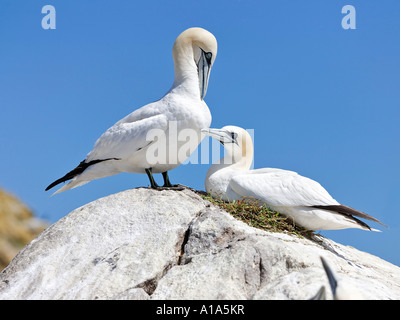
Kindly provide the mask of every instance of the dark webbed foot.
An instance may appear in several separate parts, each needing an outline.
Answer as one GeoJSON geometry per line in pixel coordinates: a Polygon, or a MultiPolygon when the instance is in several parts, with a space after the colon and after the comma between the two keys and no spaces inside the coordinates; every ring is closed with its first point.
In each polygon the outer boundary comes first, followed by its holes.
{"type": "Polygon", "coordinates": [[[172,190],[181,191],[185,189],[186,188],[182,185],[176,184],[178,185],[172,185],[169,187],[167,187],[163,186],[158,188],[158,190],[172,190]]]}
{"type": "Polygon", "coordinates": [[[178,191],[186,189],[184,187],[184,186],[178,184],[172,185],[169,179],[168,173],[167,171],[162,173],[164,181],[163,189],[172,190],[178,190],[178,191]]]}
{"type": "Polygon", "coordinates": [[[169,179],[167,171],[162,173],[164,180],[164,184],[163,186],[159,186],[155,181],[152,172],[152,168],[147,168],[149,169],[145,169],[145,171],[149,179],[151,186],[152,189],[159,190],[175,190],[180,191],[185,189],[185,186],[177,184],[178,185],[172,185],[169,179]]]}

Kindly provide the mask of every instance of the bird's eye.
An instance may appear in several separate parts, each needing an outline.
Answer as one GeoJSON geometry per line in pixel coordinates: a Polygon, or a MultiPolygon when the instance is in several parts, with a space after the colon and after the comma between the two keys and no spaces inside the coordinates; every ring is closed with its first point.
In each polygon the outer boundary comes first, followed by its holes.
{"type": "Polygon", "coordinates": [[[206,54],[205,52],[205,57],[208,63],[211,63],[212,55],[212,53],[211,52],[207,52],[206,54]]]}
{"type": "Polygon", "coordinates": [[[233,140],[236,140],[237,136],[238,136],[237,133],[233,132],[231,132],[231,136],[233,140]]]}

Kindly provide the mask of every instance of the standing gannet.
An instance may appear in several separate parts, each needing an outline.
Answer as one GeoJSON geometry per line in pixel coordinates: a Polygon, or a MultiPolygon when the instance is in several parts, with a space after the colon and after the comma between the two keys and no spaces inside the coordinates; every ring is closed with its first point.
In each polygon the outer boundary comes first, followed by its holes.
{"type": "Polygon", "coordinates": [[[355,216],[371,220],[383,224],[378,220],[370,215],[341,204],[331,197],[327,191],[317,182],[291,171],[269,168],[250,170],[253,159],[253,144],[250,136],[244,129],[233,126],[227,126],[221,129],[203,129],[202,132],[220,141],[226,149],[226,156],[212,165],[206,174],[205,187],[207,192],[226,201],[239,200],[246,198],[252,198],[289,217],[294,220],[296,224],[310,230],[357,228],[371,230],[367,224],[354,217],[355,216]]]}
{"type": "Polygon", "coordinates": [[[124,172],[137,173],[147,173],[152,188],[159,188],[151,173],[163,173],[164,187],[172,187],[167,172],[181,164],[190,154],[179,152],[181,147],[185,146],[186,150],[193,151],[205,136],[201,134],[201,129],[209,127],[211,123],[211,114],[206,104],[203,100],[206,95],[210,73],[217,54],[217,42],[213,34],[202,28],[190,28],[181,33],[176,40],[173,47],[173,53],[175,80],[170,90],[160,100],[146,105],[134,111],[107,130],[96,142],[93,149],[81,163],[74,169],[48,186],[46,191],[58,184],[68,180],[72,180],[54,193],[57,193],[80,186],[92,180],[124,172]],[[181,137],[180,133],[190,130],[195,133],[187,142],[185,136],[181,137]]]}
{"type": "MultiPolygon", "coordinates": [[[[328,279],[334,300],[365,300],[364,295],[357,289],[348,283],[341,280],[339,278],[330,266],[328,262],[325,258],[321,256],[320,258],[326,274],[328,279]]],[[[326,298],[325,292],[325,288],[326,287],[322,286],[315,296],[310,300],[325,300],[326,298]]]]}

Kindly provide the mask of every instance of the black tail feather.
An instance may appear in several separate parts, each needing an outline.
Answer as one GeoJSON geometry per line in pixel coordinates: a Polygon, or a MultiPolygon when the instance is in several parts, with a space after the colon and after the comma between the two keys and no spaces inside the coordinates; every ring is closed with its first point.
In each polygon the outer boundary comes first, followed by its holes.
{"type": "Polygon", "coordinates": [[[315,205],[314,208],[316,208],[321,209],[338,212],[337,213],[345,215],[355,220],[359,223],[361,222],[362,225],[367,226],[370,230],[370,227],[364,223],[352,216],[355,216],[370,220],[378,223],[386,227],[387,229],[387,226],[377,219],[365,213],[347,206],[343,205],[315,205]]]}
{"type": "Polygon", "coordinates": [[[80,174],[88,168],[88,167],[97,163],[109,160],[121,160],[117,158],[107,158],[109,159],[104,159],[94,160],[87,162],[86,163],[84,159],[76,168],[69,172],[61,178],[55,181],[48,186],[45,190],[46,191],[61,183],[74,178],[76,176],[80,174]]]}

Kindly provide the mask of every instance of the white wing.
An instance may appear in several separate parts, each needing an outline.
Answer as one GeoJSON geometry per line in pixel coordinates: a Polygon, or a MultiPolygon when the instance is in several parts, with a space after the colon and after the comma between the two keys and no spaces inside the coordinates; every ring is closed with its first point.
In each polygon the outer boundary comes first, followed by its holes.
{"type": "Polygon", "coordinates": [[[118,122],[104,133],[96,142],[92,151],[86,156],[87,161],[99,159],[118,158],[123,159],[132,155],[132,154],[149,145],[152,142],[145,139],[149,131],[153,129],[161,130],[166,132],[168,125],[168,120],[165,114],[156,113],[154,109],[146,108],[144,107],[137,110],[118,122]]]}
{"type": "Polygon", "coordinates": [[[280,172],[283,174],[287,174],[287,175],[291,174],[298,175],[298,173],[293,171],[281,169],[273,168],[262,168],[258,169],[251,170],[247,173],[254,175],[252,174],[270,173],[276,173],[280,172]]]}
{"type": "Polygon", "coordinates": [[[271,206],[279,207],[282,206],[302,206],[325,205],[338,205],[339,203],[329,195],[329,193],[317,182],[308,178],[299,175],[295,172],[278,169],[270,169],[266,170],[262,169],[260,171],[256,170],[252,173],[234,176],[231,180],[229,186],[234,192],[243,197],[252,197],[262,201],[271,206]]]}

